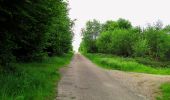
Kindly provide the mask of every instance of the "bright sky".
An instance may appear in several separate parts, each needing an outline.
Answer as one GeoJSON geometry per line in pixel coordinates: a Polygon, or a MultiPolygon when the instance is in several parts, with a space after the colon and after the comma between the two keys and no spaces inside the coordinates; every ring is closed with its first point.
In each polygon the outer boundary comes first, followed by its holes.
{"type": "Polygon", "coordinates": [[[77,19],[76,23],[75,24],[74,31],[75,35],[73,43],[74,50],[77,51],[79,47],[79,45],[81,41],[80,33],[82,28],[84,27],[86,22],[89,20],[96,19],[100,21],[100,22],[104,22],[108,20],[116,20],[119,18],[123,18],[127,19],[132,22],[133,25],[135,26],[139,26],[139,25],[143,27],[146,26],[147,23],[151,23],[156,22],[159,18],[164,24],[165,25],[170,24],[170,14],[169,12],[170,8],[169,3],[170,5],[170,0],[67,0],[69,1],[70,15],[71,19],[77,19]]]}

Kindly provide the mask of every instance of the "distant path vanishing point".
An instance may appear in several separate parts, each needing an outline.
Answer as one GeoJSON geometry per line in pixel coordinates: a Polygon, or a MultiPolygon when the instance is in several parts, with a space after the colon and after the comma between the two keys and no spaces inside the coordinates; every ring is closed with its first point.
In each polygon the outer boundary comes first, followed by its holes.
{"type": "Polygon", "coordinates": [[[170,81],[170,77],[169,76],[165,76],[165,77],[153,75],[145,74],[134,73],[124,72],[119,71],[102,69],[103,68],[98,67],[86,58],[80,54],[75,54],[73,58],[71,63],[68,68],[65,68],[61,70],[62,76],[62,78],[58,86],[58,95],[56,99],[57,100],[152,100],[157,93],[159,93],[155,91],[159,91],[157,89],[162,82],[166,81],[170,81]]]}

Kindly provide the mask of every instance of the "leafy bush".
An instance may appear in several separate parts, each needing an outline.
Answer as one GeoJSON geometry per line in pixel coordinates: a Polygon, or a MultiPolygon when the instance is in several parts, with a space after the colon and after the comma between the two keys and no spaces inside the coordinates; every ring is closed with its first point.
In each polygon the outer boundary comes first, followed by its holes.
{"type": "Polygon", "coordinates": [[[101,33],[97,41],[97,46],[99,50],[99,52],[104,53],[109,53],[119,55],[128,56],[132,55],[132,46],[134,43],[137,37],[136,36],[135,32],[133,32],[133,30],[118,29],[110,32],[108,32],[110,31],[101,33]]]}
{"type": "Polygon", "coordinates": [[[148,42],[146,39],[139,39],[139,40],[135,42],[132,48],[133,48],[133,49],[134,54],[133,52],[134,56],[144,57],[149,54],[149,49],[150,51],[149,47],[148,42]]]}
{"type": "Polygon", "coordinates": [[[150,50],[150,54],[149,55],[154,58],[159,60],[160,59],[166,59],[166,55],[169,50],[170,50],[170,42],[169,44],[170,39],[170,35],[165,32],[161,30],[158,30],[153,27],[146,29],[144,32],[145,37],[148,42],[148,46],[150,50]]]}
{"type": "MultiPolygon", "coordinates": [[[[167,26],[164,28],[162,28],[163,24],[159,21],[154,25],[151,25],[142,30],[140,27],[133,27],[129,21],[121,18],[119,20],[115,21],[110,20],[103,24],[100,32],[93,41],[87,41],[89,40],[85,37],[88,37],[88,35],[85,31],[84,33],[83,42],[81,46],[79,47],[86,49],[86,52],[91,52],[89,48],[95,47],[93,53],[104,53],[117,55],[121,56],[134,57],[150,57],[155,59],[156,60],[169,60],[170,58],[170,42],[169,26],[167,26]]],[[[86,31],[95,30],[94,26],[90,28],[87,28],[86,31]]]]}
{"type": "Polygon", "coordinates": [[[134,60],[141,64],[148,65],[148,66],[160,68],[160,67],[163,68],[170,68],[170,62],[168,61],[158,61],[149,57],[137,57],[133,59],[136,59],[134,60]]]}

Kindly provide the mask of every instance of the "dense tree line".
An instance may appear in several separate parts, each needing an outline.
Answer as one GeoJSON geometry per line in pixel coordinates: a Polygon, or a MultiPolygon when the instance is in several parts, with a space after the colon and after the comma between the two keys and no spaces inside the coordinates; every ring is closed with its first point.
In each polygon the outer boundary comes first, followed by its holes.
{"type": "Polygon", "coordinates": [[[81,44],[81,47],[79,49],[83,50],[81,51],[90,52],[96,52],[97,50],[96,41],[97,37],[101,31],[101,26],[100,22],[96,21],[98,20],[94,20],[92,21],[88,21],[86,24],[86,28],[84,29],[82,29],[82,31],[81,35],[83,36],[83,40],[81,44]]]}
{"type": "Polygon", "coordinates": [[[17,61],[25,61],[40,60],[45,56],[49,55],[51,56],[56,55],[60,55],[64,53],[67,53],[72,48],[71,44],[72,40],[72,30],[71,30],[73,23],[68,16],[68,12],[67,3],[62,0],[0,0],[0,65],[5,66],[9,66],[10,62],[17,61]]]}
{"type": "Polygon", "coordinates": [[[152,25],[148,25],[146,28],[142,29],[139,27],[133,27],[129,21],[121,18],[116,21],[108,21],[104,24],[96,25],[97,20],[92,21],[88,21],[86,25],[85,31],[82,31],[83,36],[83,40],[79,49],[81,52],[85,52],[94,53],[92,52],[99,53],[103,53],[112,54],[120,56],[133,57],[148,57],[152,58],[156,60],[166,60],[170,59],[170,27],[169,25],[163,28],[163,24],[159,20],[156,24],[152,25]],[[99,35],[98,33],[95,39],[89,36],[93,36],[95,32],[91,32],[90,30],[95,30],[97,26],[102,26],[98,29],[99,31],[99,35]],[[91,28],[87,28],[89,27],[88,23],[92,23],[91,28]],[[90,43],[90,47],[95,47],[95,49],[91,48],[90,50],[89,45],[85,45],[90,43]],[[88,40],[90,41],[85,41],[88,40]]]}

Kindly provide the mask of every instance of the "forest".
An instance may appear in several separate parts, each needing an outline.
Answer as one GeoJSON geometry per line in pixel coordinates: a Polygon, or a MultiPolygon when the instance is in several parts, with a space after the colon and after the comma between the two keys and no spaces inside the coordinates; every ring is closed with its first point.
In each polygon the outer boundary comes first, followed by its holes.
{"type": "Polygon", "coordinates": [[[72,48],[71,44],[73,35],[72,30],[73,23],[68,16],[68,12],[67,3],[62,1],[63,0],[51,0],[50,2],[47,0],[26,0],[20,1],[16,0],[10,1],[12,0],[1,0],[0,3],[0,37],[0,65],[4,67],[8,67],[12,61],[27,61],[40,60],[45,56],[62,55],[60,54],[66,53],[72,49],[72,48]]]}
{"type": "Polygon", "coordinates": [[[159,19],[156,23],[152,24],[148,24],[147,28],[142,28],[138,26],[134,27],[131,23],[130,21],[121,18],[116,21],[109,20],[103,24],[96,20],[86,22],[86,27],[82,29],[82,32],[83,40],[79,49],[79,51],[83,52],[92,53],[98,53],[109,54],[126,57],[137,57],[150,58],[159,61],[165,61],[170,59],[170,36],[169,34],[170,30],[170,26],[168,25],[164,27],[162,23],[159,19]]]}
{"type": "Polygon", "coordinates": [[[72,56],[72,41],[73,33],[72,29],[74,22],[69,18],[68,13],[69,9],[68,6],[68,2],[61,0],[4,0],[0,0],[0,83],[1,87],[0,92],[0,100],[37,100],[54,99],[55,95],[56,95],[55,91],[56,83],[59,79],[58,69],[66,64],[68,64],[72,56]]]}

